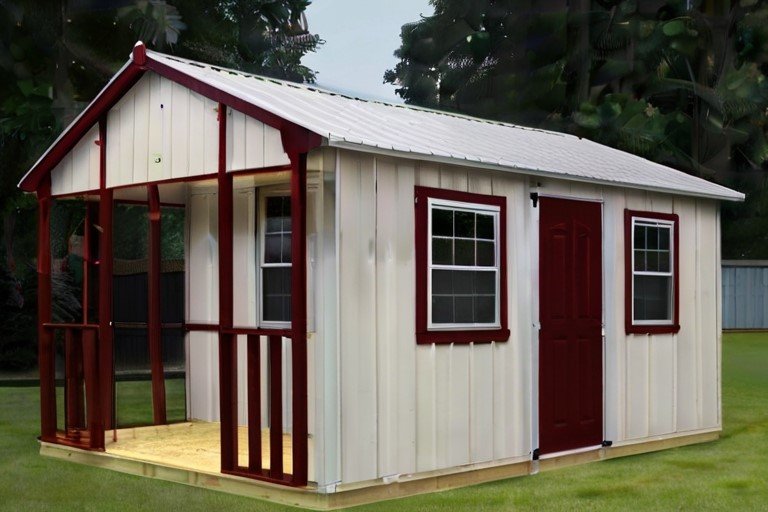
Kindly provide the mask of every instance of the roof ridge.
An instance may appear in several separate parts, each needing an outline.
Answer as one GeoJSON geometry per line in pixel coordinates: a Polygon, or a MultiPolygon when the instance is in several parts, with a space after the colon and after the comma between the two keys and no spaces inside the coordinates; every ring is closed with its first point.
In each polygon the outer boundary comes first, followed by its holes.
{"type": "Polygon", "coordinates": [[[398,108],[437,115],[441,115],[480,123],[498,125],[528,131],[533,131],[556,136],[582,138],[571,134],[541,128],[522,125],[459,113],[414,105],[394,103],[382,100],[361,98],[337,91],[315,84],[298,83],[225,67],[208,64],[176,56],[150,50],[146,53],[189,65],[218,72],[233,74],[255,79],[265,82],[271,82],[281,86],[294,88],[339,97],[358,102],[380,105],[392,108],[398,108]]]}

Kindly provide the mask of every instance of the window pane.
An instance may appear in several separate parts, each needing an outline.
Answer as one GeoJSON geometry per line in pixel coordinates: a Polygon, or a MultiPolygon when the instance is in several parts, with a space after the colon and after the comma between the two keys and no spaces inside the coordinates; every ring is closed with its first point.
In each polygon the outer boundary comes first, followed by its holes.
{"type": "Polygon", "coordinates": [[[495,266],[495,246],[494,242],[477,241],[477,260],[476,264],[479,266],[495,266]]]}
{"type": "Polygon", "coordinates": [[[282,217],[267,217],[266,220],[265,233],[278,233],[282,231],[282,217]]]}
{"type": "Polygon", "coordinates": [[[658,249],[658,233],[659,229],[656,227],[646,227],[646,242],[647,244],[646,248],[651,249],[658,249]]]}
{"type": "Polygon", "coordinates": [[[646,270],[653,272],[658,271],[658,252],[654,251],[648,251],[646,254],[646,270]]]}
{"type": "Polygon", "coordinates": [[[473,304],[473,296],[456,296],[454,300],[454,315],[456,323],[474,323],[473,304]]]}
{"type": "Polygon", "coordinates": [[[454,287],[453,292],[458,295],[462,294],[467,295],[473,294],[474,290],[474,276],[475,272],[471,271],[462,271],[453,271],[454,287]]]}
{"type": "Polygon", "coordinates": [[[495,238],[494,225],[494,218],[492,215],[478,214],[476,215],[477,229],[477,238],[487,239],[491,240],[495,238]]]}
{"type": "Polygon", "coordinates": [[[453,308],[453,296],[433,296],[432,301],[432,323],[436,324],[443,323],[454,323],[453,308]]]}
{"type": "Polygon", "coordinates": [[[283,197],[266,197],[266,218],[281,218],[283,215],[283,197]]]}
{"type": "Polygon", "coordinates": [[[645,237],[645,226],[635,226],[634,231],[634,249],[642,249],[646,248],[645,237]]]}
{"type": "Polygon", "coordinates": [[[493,323],[495,320],[495,297],[491,296],[476,296],[474,304],[475,318],[475,323],[493,323]]]}
{"type": "Polygon", "coordinates": [[[664,272],[670,272],[670,253],[665,251],[666,252],[660,252],[658,256],[659,256],[659,271],[664,272]]]}
{"type": "Polygon", "coordinates": [[[281,236],[281,243],[282,263],[291,263],[292,259],[291,248],[291,233],[283,233],[281,236]]]}
{"type": "Polygon", "coordinates": [[[454,271],[448,270],[432,270],[432,294],[453,294],[453,277],[454,271]]]}
{"type": "Polygon", "coordinates": [[[263,319],[267,321],[290,321],[291,310],[290,305],[290,285],[291,267],[269,267],[263,269],[262,279],[263,297],[263,319]]]}
{"type": "Polygon", "coordinates": [[[659,248],[665,250],[669,250],[670,246],[671,229],[667,227],[668,228],[659,228],[659,248]]]}
{"type": "Polygon", "coordinates": [[[266,234],[265,238],[264,259],[265,263],[281,263],[281,234],[266,234]]]}
{"type": "Polygon", "coordinates": [[[462,265],[475,266],[475,244],[474,240],[465,240],[457,239],[455,242],[455,265],[462,265]]]}
{"type": "Polygon", "coordinates": [[[453,211],[441,209],[432,209],[432,232],[433,236],[446,236],[450,237],[453,236],[453,211]]]}
{"type": "Polygon", "coordinates": [[[475,214],[470,212],[457,211],[454,213],[455,231],[455,236],[460,237],[475,238],[475,214]]]}
{"type": "Polygon", "coordinates": [[[433,238],[432,243],[432,264],[438,264],[453,265],[453,240],[449,239],[433,238]]]}
{"type": "Polygon", "coordinates": [[[672,316],[671,311],[671,291],[671,276],[636,276],[634,278],[634,320],[671,320],[672,316]]]}
{"type": "Polygon", "coordinates": [[[634,250],[634,271],[644,271],[647,269],[646,264],[645,255],[645,251],[641,250],[634,250]]]}
{"type": "Polygon", "coordinates": [[[475,293],[482,294],[495,294],[496,290],[496,272],[488,272],[479,271],[475,272],[475,293]]]}

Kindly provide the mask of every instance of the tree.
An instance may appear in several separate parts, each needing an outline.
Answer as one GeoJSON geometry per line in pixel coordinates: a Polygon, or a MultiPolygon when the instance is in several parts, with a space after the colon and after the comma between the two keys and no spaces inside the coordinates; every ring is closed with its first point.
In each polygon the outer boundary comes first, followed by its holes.
{"type": "MultiPolygon", "coordinates": [[[[3,219],[3,256],[0,260],[0,288],[11,290],[34,283],[35,235],[35,202],[33,197],[21,194],[16,188],[18,181],[56,136],[91,100],[126,60],[135,41],[142,38],[148,47],[183,57],[284,79],[302,82],[314,80],[314,72],[301,64],[301,57],[321,44],[319,37],[309,32],[304,14],[310,0],[184,0],[62,0],[43,2],[28,0],[0,0],[0,214],[3,219]]],[[[18,296],[28,297],[27,289],[22,289],[18,296]]],[[[5,309],[16,307],[13,303],[3,305],[5,309]]]]}
{"type": "Polygon", "coordinates": [[[768,103],[768,7],[763,2],[662,0],[643,2],[628,0],[529,1],[525,0],[433,0],[435,14],[402,28],[402,46],[394,53],[400,60],[395,69],[385,72],[385,81],[398,85],[397,93],[410,103],[577,134],[749,192],[746,205],[724,207],[724,255],[728,257],[768,257],[768,224],[768,192],[763,193],[768,154],[766,127],[768,103]]]}

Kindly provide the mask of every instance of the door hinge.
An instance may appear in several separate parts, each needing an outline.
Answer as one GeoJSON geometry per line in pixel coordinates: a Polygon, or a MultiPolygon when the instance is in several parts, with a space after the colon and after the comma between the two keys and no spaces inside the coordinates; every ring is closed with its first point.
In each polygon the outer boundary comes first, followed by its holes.
{"type": "Polygon", "coordinates": [[[536,208],[538,203],[539,198],[539,194],[537,192],[533,192],[531,193],[530,194],[530,199],[532,200],[532,204],[534,208],[536,208]]]}
{"type": "Polygon", "coordinates": [[[608,447],[612,446],[612,441],[608,440],[605,440],[601,442],[603,447],[608,447]]]}
{"type": "Polygon", "coordinates": [[[533,450],[532,456],[532,460],[539,460],[540,456],[540,450],[541,449],[537,448],[533,450]]]}

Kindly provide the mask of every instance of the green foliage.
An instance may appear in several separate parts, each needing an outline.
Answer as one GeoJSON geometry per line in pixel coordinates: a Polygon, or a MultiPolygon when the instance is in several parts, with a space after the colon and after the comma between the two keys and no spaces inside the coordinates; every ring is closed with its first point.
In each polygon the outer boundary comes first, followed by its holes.
{"type": "Polygon", "coordinates": [[[764,169],[768,169],[768,5],[764,2],[692,2],[669,0],[662,2],[640,2],[633,0],[608,0],[547,7],[528,0],[433,0],[435,14],[402,27],[400,48],[394,53],[401,61],[384,75],[385,81],[397,85],[397,93],[409,103],[572,133],[627,151],[748,192],[748,202],[742,207],[724,207],[724,255],[731,258],[742,254],[768,258],[768,248],[755,233],[768,225],[768,210],[760,207],[768,193],[764,188],[764,169]]]}

